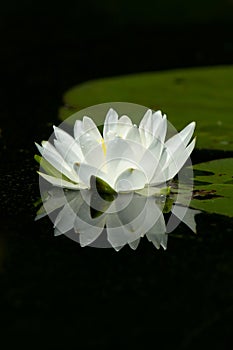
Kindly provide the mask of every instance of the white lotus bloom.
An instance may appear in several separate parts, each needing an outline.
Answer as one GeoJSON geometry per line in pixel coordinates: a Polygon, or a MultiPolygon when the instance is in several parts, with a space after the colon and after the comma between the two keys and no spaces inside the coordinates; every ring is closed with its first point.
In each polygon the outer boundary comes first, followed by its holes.
{"type": "Polygon", "coordinates": [[[82,121],[76,120],[74,127],[74,138],[61,128],[54,127],[55,138],[54,145],[48,142],[42,142],[42,147],[36,144],[42,156],[41,165],[47,173],[38,173],[46,180],[56,186],[71,189],[91,189],[91,180],[94,176],[105,182],[117,192],[123,192],[139,190],[147,186],[160,185],[173,178],[181,169],[189,157],[195,146],[195,139],[189,144],[195,128],[195,122],[190,123],[179,133],[165,141],[167,130],[167,119],[159,110],[153,114],[151,110],[147,110],[138,127],[134,125],[128,116],[124,115],[119,118],[116,110],[110,109],[105,118],[102,136],[92,118],[84,116],[82,121]]]}

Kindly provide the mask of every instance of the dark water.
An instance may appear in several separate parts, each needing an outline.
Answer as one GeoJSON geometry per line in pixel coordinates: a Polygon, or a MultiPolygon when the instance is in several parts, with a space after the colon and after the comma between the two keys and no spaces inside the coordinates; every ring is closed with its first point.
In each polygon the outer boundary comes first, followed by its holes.
{"type": "MultiPolygon", "coordinates": [[[[1,206],[0,217],[0,274],[1,342],[6,341],[10,345],[22,343],[34,347],[67,345],[71,349],[74,343],[80,349],[129,345],[147,346],[151,343],[162,348],[172,346],[181,349],[194,349],[202,345],[214,348],[226,348],[232,337],[233,291],[232,219],[215,215],[201,214],[197,216],[197,236],[182,225],[169,239],[167,251],[157,250],[144,239],[135,252],[126,246],[118,253],[110,249],[80,248],[78,244],[62,236],[54,238],[52,224],[47,217],[34,223],[36,208],[32,205],[39,196],[37,166],[32,158],[35,152],[33,142],[48,138],[52,130],[52,123],[58,124],[57,110],[62,101],[62,93],[72,85],[91,78],[140,71],[200,65],[232,63],[232,28],[228,22],[177,26],[141,26],[137,23],[133,28],[124,24],[126,31],[114,29],[95,31],[96,18],[87,32],[74,31],[75,25],[64,25],[62,16],[29,16],[17,12],[6,15],[2,23],[2,46],[4,54],[1,58],[1,102],[0,173],[1,206]],[[152,54],[145,57],[145,51],[149,46],[152,54]],[[125,60],[121,55],[122,50],[125,54],[125,60]]],[[[193,162],[199,162],[233,155],[227,152],[194,151],[193,162]]],[[[80,31],[84,24],[84,19],[77,27],[80,31]]]]}

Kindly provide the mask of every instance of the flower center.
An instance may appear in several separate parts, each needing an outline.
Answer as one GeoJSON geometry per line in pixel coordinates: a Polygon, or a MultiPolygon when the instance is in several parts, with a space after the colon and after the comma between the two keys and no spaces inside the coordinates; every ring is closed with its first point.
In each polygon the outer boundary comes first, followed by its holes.
{"type": "Polygon", "coordinates": [[[102,138],[101,142],[104,155],[105,157],[106,155],[106,145],[104,139],[102,138]]]}

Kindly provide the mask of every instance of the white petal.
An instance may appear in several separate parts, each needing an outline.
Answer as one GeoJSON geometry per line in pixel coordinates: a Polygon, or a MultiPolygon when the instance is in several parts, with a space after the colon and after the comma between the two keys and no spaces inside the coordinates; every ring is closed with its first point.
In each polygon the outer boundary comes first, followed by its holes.
{"type": "Polygon", "coordinates": [[[142,142],[142,143],[146,148],[149,147],[154,138],[157,138],[161,140],[161,142],[164,142],[165,137],[167,128],[167,125],[166,116],[162,117],[162,115],[161,111],[157,111],[153,115],[151,110],[148,110],[144,116],[139,126],[139,130],[142,142]]]}
{"type": "Polygon", "coordinates": [[[54,146],[48,141],[42,141],[41,145],[42,144],[43,149],[47,149],[49,152],[54,153],[57,157],[61,157],[59,158],[62,159],[61,155],[59,155],[59,154],[54,146]]]}
{"type": "Polygon", "coordinates": [[[151,132],[152,134],[152,111],[149,109],[148,109],[142,119],[139,125],[139,129],[142,129],[150,133],[151,132]]]}
{"type": "Polygon", "coordinates": [[[112,159],[114,160],[110,160],[103,168],[104,172],[106,172],[111,180],[111,186],[115,186],[114,185],[118,176],[126,170],[135,166],[130,160],[126,159],[112,159]]]}
{"type": "Polygon", "coordinates": [[[100,167],[101,163],[102,165],[105,159],[106,147],[106,145],[102,142],[100,142],[87,132],[87,133],[82,134],[79,139],[80,144],[81,148],[84,158],[85,162],[95,167],[100,167]]]}
{"type": "Polygon", "coordinates": [[[138,159],[137,158],[138,156],[132,148],[130,144],[131,143],[126,140],[122,139],[118,137],[106,143],[106,172],[108,173],[109,177],[113,179],[113,183],[115,180],[119,175],[121,173],[128,168],[132,167],[136,168],[138,163],[138,159]]]}
{"type": "Polygon", "coordinates": [[[167,180],[171,179],[178,173],[185,163],[189,157],[193,150],[195,146],[196,139],[194,139],[187,148],[184,149],[183,146],[178,149],[177,150],[174,154],[171,154],[169,164],[164,166],[168,167],[166,168],[168,169],[167,180]]]}
{"type": "MultiPolygon", "coordinates": [[[[79,142],[86,162],[88,162],[88,160],[86,160],[87,153],[101,145],[103,139],[96,125],[92,119],[88,117],[85,116],[83,119],[83,133],[79,138],[79,142]]],[[[99,158],[99,155],[96,155],[96,158],[99,158]]],[[[100,158],[99,163],[102,162],[100,158]]],[[[103,149],[102,152],[103,154],[103,149]]]]}
{"type": "Polygon", "coordinates": [[[81,162],[83,159],[83,155],[81,149],[81,148],[74,140],[74,143],[73,144],[69,144],[62,142],[59,140],[54,140],[54,144],[59,153],[61,154],[63,158],[72,169],[74,163],[77,162],[81,162]]]}
{"type": "Polygon", "coordinates": [[[37,147],[43,157],[55,168],[60,172],[65,175],[71,180],[75,182],[79,182],[79,180],[77,176],[73,170],[66,162],[54,147],[47,142],[44,144],[46,148],[43,147],[43,148],[36,144],[37,147]],[[52,149],[52,151],[49,150],[52,149]]]}
{"type": "Polygon", "coordinates": [[[144,187],[147,181],[145,174],[141,171],[137,169],[130,168],[120,174],[115,183],[114,188],[118,192],[122,192],[136,190],[140,189],[144,187]]]}
{"type": "Polygon", "coordinates": [[[169,167],[167,167],[165,166],[169,163],[170,157],[170,156],[168,153],[166,148],[163,148],[162,151],[159,162],[153,176],[150,181],[150,185],[152,186],[153,185],[165,184],[168,178],[168,173],[169,167]]]}
{"type": "Polygon", "coordinates": [[[63,158],[62,157],[58,152],[53,145],[52,145],[47,141],[42,141],[42,146],[41,146],[35,142],[35,144],[41,155],[43,156],[43,155],[45,151],[46,150],[54,154],[56,158],[60,160],[61,161],[63,161],[63,158]]]}
{"type": "Polygon", "coordinates": [[[62,129],[59,128],[55,126],[53,126],[55,135],[57,139],[61,141],[62,142],[70,144],[69,143],[73,144],[72,143],[74,142],[74,138],[72,136],[62,129]]]}
{"type": "MultiPolygon", "coordinates": [[[[184,142],[180,142],[176,143],[177,147],[171,148],[173,147],[168,147],[164,148],[158,167],[154,176],[150,184],[158,184],[171,179],[178,173],[185,163],[189,157],[193,150],[195,145],[195,138],[192,142],[186,149],[185,145],[189,136],[187,131],[186,135],[188,135],[184,140],[184,142]]],[[[189,128],[190,133],[191,129],[195,126],[191,123],[192,124],[189,128]]]]}
{"type": "Polygon", "coordinates": [[[152,125],[153,123],[152,131],[153,135],[156,135],[157,131],[158,127],[159,129],[160,123],[161,123],[163,118],[162,114],[160,110],[159,110],[154,113],[153,112],[152,119],[152,125]]]}
{"type": "Polygon", "coordinates": [[[83,119],[83,129],[84,133],[88,133],[91,137],[99,142],[102,138],[102,137],[96,125],[92,119],[88,117],[84,116],[83,119]]]}
{"type": "Polygon", "coordinates": [[[81,135],[83,132],[83,122],[80,120],[76,120],[74,126],[74,136],[75,140],[78,140],[81,135]]]}
{"type": "Polygon", "coordinates": [[[169,178],[168,173],[168,168],[163,170],[164,171],[158,171],[158,168],[157,168],[155,173],[149,184],[151,186],[156,186],[165,187],[167,186],[167,182],[169,178]]]}
{"type": "Polygon", "coordinates": [[[166,135],[167,127],[167,123],[166,116],[162,117],[161,111],[158,111],[153,114],[149,109],[145,115],[142,120],[139,126],[139,130],[141,138],[143,144],[146,148],[149,147],[154,138],[158,138],[163,143],[166,135]]]}
{"type": "Polygon", "coordinates": [[[123,138],[126,138],[126,136],[132,125],[132,121],[131,120],[128,116],[124,115],[119,118],[117,129],[117,135],[123,138]]]}
{"type": "Polygon", "coordinates": [[[36,146],[40,154],[43,156],[43,154],[44,150],[42,146],[41,146],[37,143],[35,141],[35,146],[36,146]]]}
{"type": "Polygon", "coordinates": [[[107,141],[108,139],[108,132],[110,131],[115,132],[117,131],[118,119],[118,115],[116,111],[111,108],[110,108],[107,114],[104,122],[103,133],[104,140],[107,141]]]}
{"type": "Polygon", "coordinates": [[[163,143],[164,143],[167,131],[167,122],[166,115],[164,115],[160,122],[155,130],[153,130],[153,134],[154,138],[158,139],[163,143]]]}
{"type": "Polygon", "coordinates": [[[107,151],[106,154],[106,158],[107,162],[114,159],[120,159],[118,160],[125,159],[134,161],[136,160],[135,157],[134,151],[131,146],[130,142],[121,138],[117,137],[116,139],[109,141],[106,144],[107,151]]]}
{"type": "Polygon", "coordinates": [[[126,139],[134,142],[137,143],[141,144],[141,139],[140,135],[139,130],[136,125],[133,125],[129,130],[126,136],[126,139]]]}
{"type": "Polygon", "coordinates": [[[154,138],[153,134],[152,133],[152,132],[147,131],[141,128],[139,128],[139,131],[142,145],[146,148],[148,148],[153,140],[154,138]]]}
{"type": "Polygon", "coordinates": [[[69,159],[69,163],[74,158],[76,158],[76,161],[81,161],[83,157],[82,158],[82,154],[80,146],[72,136],[63,130],[54,126],[54,132],[57,139],[58,140],[54,140],[55,147],[56,147],[59,152],[65,159],[69,159]],[[73,156],[68,155],[71,151],[73,154],[73,156]]]}
{"type": "Polygon", "coordinates": [[[78,190],[85,187],[81,186],[83,185],[78,184],[74,184],[65,180],[53,177],[49,175],[39,172],[38,172],[40,176],[41,176],[46,180],[52,184],[52,185],[60,187],[65,188],[71,189],[78,190]]]}
{"type": "Polygon", "coordinates": [[[193,134],[195,127],[195,122],[193,122],[188,125],[180,132],[172,137],[166,142],[166,147],[171,151],[169,152],[173,152],[180,146],[181,142],[185,148],[186,147],[190,140],[193,134]]]}
{"type": "Polygon", "coordinates": [[[78,175],[78,176],[83,183],[89,188],[91,187],[91,182],[90,184],[91,177],[92,175],[100,178],[106,182],[111,186],[112,186],[111,180],[104,172],[99,169],[88,164],[82,163],[77,163],[74,165],[74,169],[78,175]]]}
{"type": "Polygon", "coordinates": [[[147,178],[147,183],[148,185],[151,181],[155,173],[161,158],[161,153],[163,148],[163,144],[158,140],[154,139],[149,147],[144,153],[140,161],[140,168],[142,168],[147,178]]]}
{"type": "Polygon", "coordinates": [[[83,247],[89,245],[95,241],[103,231],[106,219],[104,214],[99,217],[95,218],[92,218],[90,212],[90,206],[85,203],[84,203],[79,210],[75,220],[74,227],[75,231],[80,234],[79,238],[80,244],[83,247]]]}

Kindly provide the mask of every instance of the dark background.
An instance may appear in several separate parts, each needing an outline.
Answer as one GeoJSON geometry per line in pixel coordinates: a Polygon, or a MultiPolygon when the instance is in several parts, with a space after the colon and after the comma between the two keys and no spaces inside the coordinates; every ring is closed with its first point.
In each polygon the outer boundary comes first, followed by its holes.
{"type": "MultiPolygon", "coordinates": [[[[167,251],[156,251],[150,243],[142,242],[136,253],[125,247],[121,252],[88,248],[82,249],[64,237],[54,239],[52,225],[47,219],[34,223],[35,209],[32,203],[39,197],[38,182],[33,156],[35,152],[33,142],[48,138],[52,130],[52,123],[58,124],[57,115],[58,108],[62,103],[62,94],[73,85],[94,78],[136,72],[184,67],[229,64],[233,64],[233,0],[181,1],[102,1],[14,1],[1,3],[0,22],[0,43],[1,47],[0,64],[0,148],[1,202],[0,269],[1,337],[10,344],[23,342],[24,346],[55,347],[68,344],[83,349],[129,345],[148,346],[164,348],[168,346],[190,349],[203,345],[213,348],[226,348],[228,340],[232,340],[233,295],[232,290],[232,221],[223,217],[204,215],[197,217],[198,228],[203,234],[196,237],[182,227],[183,238],[170,237],[167,251]]],[[[195,161],[217,158],[222,155],[207,153],[194,153],[195,161]]]]}
{"type": "Polygon", "coordinates": [[[12,0],[1,5],[0,23],[1,45],[0,69],[2,102],[1,107],[6,118],[14,119],[18,122],[26,119],[32,130],[35,126],[35,120],[46,120],[56,117],[57,108],[61,103],[61,98],[64,91],[73,85],[86,80],[101,77],[143,71],[157,70],[181,67],[223,64],[231,64],[233,60],[233,4],[231,0],[180,1],[166,0],[127,1],[119,0],[82,1],[72,0],[60,2],[42,0],[33,2],[12,0]]]}

